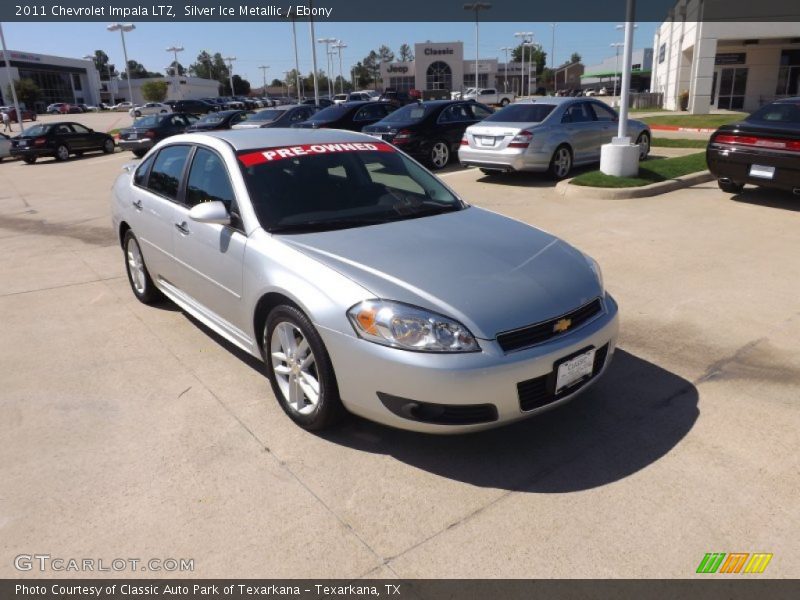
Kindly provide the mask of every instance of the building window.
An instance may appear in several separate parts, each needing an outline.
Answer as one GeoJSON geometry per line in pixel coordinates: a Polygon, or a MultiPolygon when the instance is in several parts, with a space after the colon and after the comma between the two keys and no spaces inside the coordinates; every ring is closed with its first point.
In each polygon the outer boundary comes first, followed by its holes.
{"type": "Polygon", "coordinates": [[[388,79],[389,83],[389,87],[396,89],[398,91],[408,91],[415,88],[415,78],[412,76],[393,76],[388,79]]]}
{"type": "Polygon", "coordinates": [[[780,65],[776,90],[776,96],[793,96],[800,95],[800,50],[783,50],[781,56],[780,65]]]}
{"type": "Polygon", "coordinates": [[[658,60],[659,64],[664,62],[665,58],[666,50],[666,43],[662,43],[660,47],[659,46],[658,60]]]}
{"type": "MultiPolygon", "coordinates": [[[[469,74],[464,74],[464,87],[475,87],[475,77],[474,73],[469,74]]],[[[479,73],[478,80],[479,82],[478,87],[481,88],[489,87],[488,82],[489,75],[486,73],[479,73]]]]}
{"type": "Polygon", "coordinates": [[[452,71],[448,64],[441,61],[436,61],[429,66],[426,73],[426,90],[452,90],[452,71]]]}

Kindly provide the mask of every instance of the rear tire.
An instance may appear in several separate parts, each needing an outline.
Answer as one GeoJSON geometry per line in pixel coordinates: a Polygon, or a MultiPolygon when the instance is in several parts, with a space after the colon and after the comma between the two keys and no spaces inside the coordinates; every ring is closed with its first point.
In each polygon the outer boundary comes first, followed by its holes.
{"type": "Polygon", "coordinates": [[[22,158],[25,163],[29,164],[33,164],[36,162],[37,158],[36,156],[23,156],[22,158]]]}
{"type": "Polygon", "coordinates": [[[648,157],[650,150],[650,135],[646,132],[642,132],[638,137],[636,143],[640,147],[639,160],[644,161],[648,157]]]}
{"type": "Polygon", "coordinates": [[[554,153],[549,166],[548,172],[552,178],[558,181],[566,178],[572,170],[572,154],[568,146],[564,145],[558,147],[554,153]]]}
{"type": "Polygon", "coordinates": [[[61,144],[56,148],[55,155],[55,159],[62,162],[68,160],[70,154],[69,149],[65,144],[61,144]]]}
{"type": "Polygon", "coordinates": [[[136,158],[141,158],[148,152],[144,150],[140,150],[136,149],[138,150],[132,150],[132,152],[136,158]]]}
{"type": "Polygon", "coordinates": [[[152,280],[145,264],[143,255],[137,239],[132,230],[127,230],[123,240],[123,247],[127,274],[131,288],[136,298],[143,303],[149,305],[154,303],[162,298],[162,294],[155,286],[152,280]]]}
{"type": "Polygon", "coordinates": [[[104,143],[102,149],[103,153],[110,154],[114,153],[115,149],[115,144],[113,140],[114,139],[107,139],[104,143]]]}
{"type": "Polygon", "coordinates": [[[429,156],[429,163],[433,169],[442,169],[449,163],[451,155],[450,149],[447,143],[441,140],[436,140],[431,148],[429,156]]]}
{"type": "Polygon", "coordinates": [[[503,98],[500,103],[500,106],[503,107],[507,106],[510,102],[507,98],[503,98]]]}
{"type": "Polygon", "coordinates": [[[292,305],[279,305],[270,312],[265,323],[262,340],[267,373],[274,393],[284,411],[298,426],[310,431],[319,431],[330,427],[339,421],[345,414],[339,395],[338,388],[332,365],[322,339],[306,315],[292,305]]]}
{"type": "Polygon", "coordinates": [[[737,194],[742,192],[745,184],[740,184],[733,182],[725,182],[718,180],[717,182],[719,187],[723,192],[731,194],[737,194]]]}

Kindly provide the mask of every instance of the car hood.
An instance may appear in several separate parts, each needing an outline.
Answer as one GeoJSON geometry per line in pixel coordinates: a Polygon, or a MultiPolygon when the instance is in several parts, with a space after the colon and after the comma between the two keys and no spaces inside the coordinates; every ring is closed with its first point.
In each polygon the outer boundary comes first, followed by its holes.
{"type": "Polygon", "coordinates": [[[298,235],[278,235],[282,241],[360,284],[377,297],[404,302],[429,309],[459,320],[479,338],[492,339],[496,334],[557,316],[581,306],[602,293],[598,280],[584,255],[556,237],[520,222],[474,207],[457,212],[372,226],[298,235]]]}
{"type": "Polygon", "coordinates": [[[401,129],[412,129],[419,125],[420,121],[395,122],[387,123],[379,122],[366,126],[361,130],[365,132],[388,133],[399,131],[401,129]]]}

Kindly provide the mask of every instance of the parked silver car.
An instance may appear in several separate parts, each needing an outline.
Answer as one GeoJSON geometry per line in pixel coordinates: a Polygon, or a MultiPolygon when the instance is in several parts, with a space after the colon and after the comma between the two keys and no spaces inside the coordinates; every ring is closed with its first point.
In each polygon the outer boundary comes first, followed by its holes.
{"type": "MultiPolygon", "coordinates": [[[[617,135],[618,115],[612,108],[600,101],[586,98],[547,97],[535,100],[517,102],[494,113],[479,123],[467,128],[459,149],[459,160],[463,165],[480,167],[487,174],[512,171],[524,171],[549,172],[554,179],[562,179],[568,176],[574,166],[593,163],[600,161],[600,148],[617,135]]],[[[628,134],[640,147],[640,160],[645,159],[649,153],[651,136],[649,127],[641,121],[628,120],[628,134]]]]}
{"type": "Polygon", "coordinates": [[[301,427],[318,430],[333,424],[345,410],[394,427],[439,433],[471,431],[519,420],[565,402],[596,381],[612,359],[618,333],[617,305],[604,288],[598,263],[560,239],[518,221],[467,204],[437,178],[393,146],[359,133],[327,129],[261,129],[178,135],[161,142],[138,164],[129,165],[112,186],[112,212],[133,293],[141,302],[152,303],[162,294],[227,340],[263,361],[274,392],[284,411],[301,427]]]}

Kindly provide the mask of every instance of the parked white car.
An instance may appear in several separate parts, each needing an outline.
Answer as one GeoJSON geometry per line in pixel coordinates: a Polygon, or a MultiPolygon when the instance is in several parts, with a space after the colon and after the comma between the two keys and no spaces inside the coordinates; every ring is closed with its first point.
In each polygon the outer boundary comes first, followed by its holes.
{"type": "Polygon", "coordinates": [[[133,108],[133,104],[128,101],[124,101],[118,103],[111,108],[111,110],[119,112],[126,112],[133,108]]]}
{"type": "Polygon", "coordinates": [[[138,105],[132,108],[128,111],[130,116],[140,117],[141,116],[157,114],[165,114],[173,111],[169,105],[157,102],[149,102],[140,106],[138,105]]]}
{"type": "Polygon", "coordinates": [[[348,94],[338,94],[334,95],[333,100],[334,104],[341,104],[348,101],[348,94]]]}
{"type": "Polygon", "coordinates": [[[511,93],[501,93],[495,88],[483,88],[463,95],[463,99],[468,100],[473,99],[480,103],[488,105],[499,105],[504,107],[515,101],[515,94],[511,93]]]}

